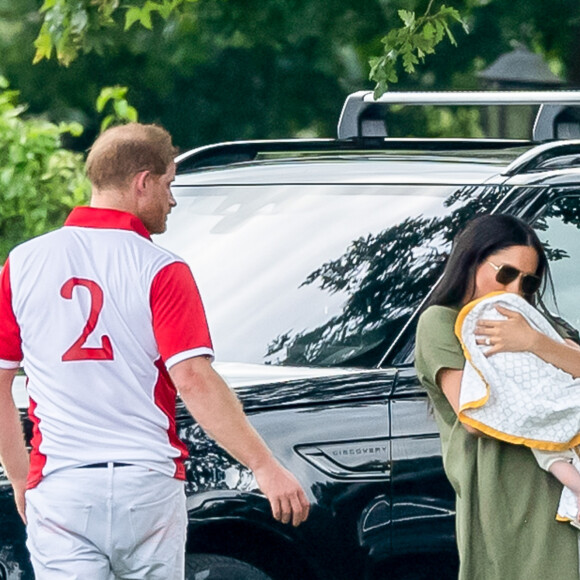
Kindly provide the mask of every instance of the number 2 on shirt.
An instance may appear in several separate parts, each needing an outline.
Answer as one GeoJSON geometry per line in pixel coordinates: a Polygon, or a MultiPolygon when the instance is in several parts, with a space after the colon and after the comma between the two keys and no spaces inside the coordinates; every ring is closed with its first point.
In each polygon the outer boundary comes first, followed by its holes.
{"type": "Polygon", "coordinates": [[[103,306],[103,291],[97,283],[91,280],[74,277],[66,281],[62,287],[60,292],[62,297],[66,299],[72,299],[73,289],[77,286],[81,286],[89,290],[91,298],[91,306],[89,316],[80,336],[62,356],[62,361],[99,360],[113,360],[114,356],[111,341],[107,335],[101,336],[101,347],[86,347],[84,346],[89,336],[94,330],[97,324],[99,316],[103,306]]]}

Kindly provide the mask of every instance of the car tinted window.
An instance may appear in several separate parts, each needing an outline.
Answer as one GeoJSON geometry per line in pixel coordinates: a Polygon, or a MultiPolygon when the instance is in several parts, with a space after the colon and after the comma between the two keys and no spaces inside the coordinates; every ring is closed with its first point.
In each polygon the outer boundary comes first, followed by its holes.
{"type": "Polygon", "coordinates": [[[155,240],[185,258],[192,268],[203,297],[218,359],[224,361],[313,366],[353,365],[369,367],[377,364],[384,352],[436,280],[457,227],[482,207],[482,199],[492,200],[494,188],[442,186],[357,185],[215,186],[173,188],[178,204],[170,216],[167,233],[155,240]]]}
{"type": "Polygon", "coordinates": [[[545,298],[548,308],[562,317],[576,329],[580,328],[580,308],[578,304],[580,289],[580,192],[572,193],[568,191],[566,195],[560,196],[548,204],[545,210],[539,219],[535,221],[534,226],[545,248],[549,260],[551,273],[554,285],[555,297],[548,294],[545,298]]]}

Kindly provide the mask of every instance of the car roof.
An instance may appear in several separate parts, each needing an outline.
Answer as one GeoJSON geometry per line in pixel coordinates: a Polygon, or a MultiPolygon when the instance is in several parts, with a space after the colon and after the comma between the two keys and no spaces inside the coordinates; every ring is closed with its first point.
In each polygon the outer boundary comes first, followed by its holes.
{"type": "Polygon", "coordinates": [[[464,159],[438,158],[408,159],[401,156],[388,159],[370,159],[352,158],[298,161],[287,160],[276,162],[244,164],[209,170],[195,174],[177,175],[173,185],[177,187],[227,184],[229,186],[265,185],[346,184],[390,184],[403,182],[407,184],[478,184],[497,174],[506,166],[501,164],[464,159]]]}
{"type": "Polygon", "coordinates": [[[468,146],[467,140],[437,140],[426,141],[409,139],[390,142],[381,146],[358,148],[352,144],[350,148],[335,148],[315,150],[312,141],[284,141],[232,143],[192,151],[178,158],[178,174],[173,185],[177,187],[228,184],[234,185],[293,184],[387,184],[394,183],[421,184],[479,184],[501,173],[534,145],[527,142],[513,141],[484,143],[479,141],[468,146]],[[245,161],[240,153],[244,146],[252,152],[245,161]],[[236,152],[228,160],[227,153],[228,145],[236,152]],[[279,150],[271,150],[274,144],[280,144],[279,150]],[[287,151],[281,146],[290,144],[287,151]],[[213,164],[210,149],[214,151],[213,164]]]}

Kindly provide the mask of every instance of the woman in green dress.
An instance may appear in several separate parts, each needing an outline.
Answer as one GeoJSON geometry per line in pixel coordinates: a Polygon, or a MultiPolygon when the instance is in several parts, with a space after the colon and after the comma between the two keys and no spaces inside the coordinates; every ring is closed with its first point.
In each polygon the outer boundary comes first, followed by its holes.
{"type": "MultiPolygon", "coordinates": [[[[515,292],[535,305],[540,285],[548,276],[548,263],[541,243],[532,228],[517,218],[505,215],[485,215],[472,220],[456,239],[443,275],[419,320],[416,341],[415,364],[419,379],[428,392],[441,435],[443,463],[448,478],[456,493],[456,532],[460,563],[459,580],[579,580],[578,533],[571,525],[554,520],[562,488],[556,478],[539,467],[530,449],[482,436],[477,430],[461,424],[457,417],[461,380],[465,361],[460,344],[454,333],[455,320],[461,307],[470,301],[494,291],[515,292]]],[[[576,377],[580,377],[580,349],[565,326],[553,321],[557,330],[566,339],[565,343],[558,343],[532,329],[522,315],[503,309],[506,320],[485,324],[478,328],[479,344],[491,346],[490,353],[529,351],[576,377]]]]}

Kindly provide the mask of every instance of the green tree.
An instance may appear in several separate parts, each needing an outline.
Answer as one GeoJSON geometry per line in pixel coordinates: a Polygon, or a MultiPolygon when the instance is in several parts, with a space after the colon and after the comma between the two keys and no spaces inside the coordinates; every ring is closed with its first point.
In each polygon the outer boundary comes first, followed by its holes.
{"type": "MultiPolygon", "coordinates": [[[[144,122],[159,122],[170,130],[179,146],[188,148],[222,140],[303,136],[335,136],[338,116],[346,93],[374,86],[369,80],[369,59],[385,53],[384,39],[390,32],[415,29],[429,6],[428,0],[203,0],[180,3],[172,13],[162,13],[154,8],[168,3],[121,0],[105,3],[111,9],[109,24],[96,25],[102,0],[56,0],[40,14],[36,0],[0,0],[0,70],[20,92],[31,113],[44,113],[53,121],[74,120],[86,127],[82,139],[74,141],[65,137],[65,144],[84,150],[99,131],[99,120],[93,106],[103,85],[128,86],[135,106],[144,122]],[[46,18],[67,23],[62,11],[64,5],[85,7],[89,16],[77,28],[85,31],[84,44],[77,40],[79,55],[67,68],[58,65],[55,58],[30,65],[36,52],[33,44],[46,18]],[[132,23],[127,21],[130,6],[140,12],[132,11],[132,23]]],[[[421,48],[426,57],[424,65],[413,63],[413,55],[420,61],[421,54],[401,51],[396,62],[397,90],[480,89],[476,74],[510,49],[512,41],[519,41],[548,60],[554,71],[568,77],[572,84],[580,84],[580,3],[576,0],[444,0],[448,9],[457,11],[471,30],[467,37],[453,17],[447,19],[448,28],[459,44],[442,40],[431,55],[421,48]],[[415,72],[402,75],[405,54],[415,72]]],[[[454,130],[473,131],[473,119],[449,122],[447,116],[405,125],[415,135],[429,124],[442,134],[451,134],[454,130]]],[[[436,15],[444,3],[435,1],[427,15],[436,15]]],[[[423,34],[433,34],[425,23],[423,34]]]]}
{"type": "Polygon", "coordinates": [[[76,59],[80,51],[86,52],[102,48],[101,39],[103,30],[119,25],[119,13],[125,10],[124,28],[127,29],[137,22],[147,29],[152,29],[154,16],[157,15],[166,20],[170,15],[181,10],[185,4],[194,2],[198,0],[145,0],[140,6],[131,0],[45,0],[39,12],[44,14],[42,26],[35,41],[36,52],[34,62],[50,57],[55,53],[58,60],[66,66],[76,59]]]}
{"type": "MultiPolygon", "coordinates": [[[[153,27],[153,19],[156,14],[164,20],[177,13],[183,18],[184,7],[198,0],[146,0],[139,6],[132,0],[45,0],[41,10],[44,14],[44,21],[38,36],[35,41],[36,51],[34,62],[51,57],[54,51],[60,63],[68,66],[78,55],[80,50],[87,52],[99,47],[98,35],[103,29],[119,25],[118,13],[125,9],[124,26],[125,31],[137,22],[150,31],[153,27]]],[[[399,58],[406,73],[415,73],[415,68],[426,56],[435,52],[435,48],[446,36],[453,45],[457,44],[449,26],[452,21],[460,22],[466,32],[468,28],[456,9],[442,4],[437,12],[431,12],[435,0],[430,0],[425,13],[417,18],[414,11],[401,9],[397,13],[403,23],[402,27],[393,29],[381,40],[384,46],[383,55],[371,58],[370,79],[376,82],[375,98],[386,92],[388,85],[398,82],[399,58]]]]}
{"type": "MultiPolygon", "coordinates": [[[[22,93],[32,112],[48,114],[51,119],[75,119],[86,127],[82,141],[72,145],[81,149],[87,147],[99,129],[92,106],[103,85],[129,86],[134,104],[144,122],[159,122],[171,131],[177,144],[185,148],[222,140],[299,136],[333,135],[345,94],[366,84],[368,56],[380,48],[380,38],[385,29],[387,16],[380,0],[344,0],[338,3],[322,0],[200,0],[169,16],[166,21],[154,14],[151,32],[136,22],[125,32],[123,23],[101,29],[99,42],[92,42],[94,49],[73,61],[66,68],[58,65],[55,58],[31,65],[34,54],[33,41],[41,25],[37,9],[9,7],[4,13],[13,33],[5,36],[5,47],[20,45],[20,50],[0,62],[0,69],[22,93]]],[[[115,17],[124,17],[125,11],[119,9],[115,17]]]]}
{"type": "MultiPolygon", "coordinates": [[[[336,120],[346,93],[370,87],[368,60],[374,56],[372,72],[379,93],[397,76],[397,90],[479,89],[476,74],[518,41],[544,56],[555,71],[567,76],[572,84],[580,84],[580,4],[575,0],[447,0],[443,1],[421,0],[179,0],[46,0],[42,14],[31,0],[21,0],[30,9],[19,21],[28,23],[29,33],[12,38],[12,44],[42,38],[41,46],[52,46],[50,54],[57,56],[59,44],[71,46],[69,55],[84,53],[65,69],[42,59],[32,73],[22,70],[22,59],[14,79],[12,69],[3,71],[22,91],[32,110],[69,114],[87,127],[87,143],[98,129],[91,107],[102,85],[117,84],[130,87],[142,119],[161,122],[171,130],[178,144],[189,147],[218,140],[299,136],[303,135],[334,136],[336,120]],[[50,77],[44,91],[34,91],[36,77],[50,77]],[[468,25],[471,32],[466,37],[460,25],[468,25]]],[[[29,46],[27,58],[34,58],[34,50],[29,46]]]]}
{"type": "MultiPolygon", "coordinates": [[[[62,147],[62,138],[68,135],[79,137],[84,130],[81,124],[73,122],[55,124],[37,116],[25,117],[26,105],[20,104],[18,91],[11,90],[7,80],[0,76],[0,265],[4,261],[10,249],[15,245],[27,239],[47,232],[60,226],[72,208],[88,202],[90,187],[84,169],[84,155],[62,147]]],[[[105,115],[101,125],[103,129],[110,125],[137,120],[137,111],[127,102],[127,87],[104,87],[96,104],[97,110],[105,115]]]]}
{"type": "Polygon", "coordinates": [[[79,135],[83,127],[75,123],[54,124],[39,118],[24,119],[25,107],[18,102],[18,92],[11,90],[6,79],[0,76],[0,262],[4,261],[10,249],[16,244],[30,237],[41,234],[61,224],[71,208],[86,201],[89,189],[84,172],[82,155],[61,148],[61,135],[68,133],[79,135]]]}

